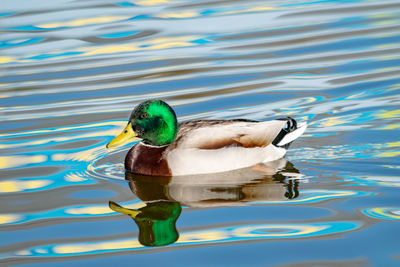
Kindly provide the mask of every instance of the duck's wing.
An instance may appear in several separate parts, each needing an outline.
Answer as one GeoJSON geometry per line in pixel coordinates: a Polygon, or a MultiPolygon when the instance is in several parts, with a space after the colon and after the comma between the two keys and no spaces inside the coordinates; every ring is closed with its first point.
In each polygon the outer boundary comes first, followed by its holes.
{"type": "Polygon", "coordinates": [[[285,136],[282,132],[282,130],[289,129],[289,121],[296,127],[294,119],[282,119],[263,122],[259,122],[246,120],[202,120],[185,122],[180,124],[177,137],[171,145],[171,148],[185,149],[186,148],[211,149],[217,149],[230,146],[251,147],[264,147],[274,142],[281,142],[285,136]],[[281,140],[274,140],[278,137],[281,140]]]}
{"type": "Polygon", "coordinates": [[[285,155],[287,146],[295,139],[303,133],[306,127],[304,124],[299,128],[296,122],[290,118],[264,122],[242,121],[198,121],[181,124],[181,128],[175,141],[169,145],[164,154],[173,176],[210,173],[222,172],[249,167],[261,162],[267,162],[279,159],[285,155]]]}

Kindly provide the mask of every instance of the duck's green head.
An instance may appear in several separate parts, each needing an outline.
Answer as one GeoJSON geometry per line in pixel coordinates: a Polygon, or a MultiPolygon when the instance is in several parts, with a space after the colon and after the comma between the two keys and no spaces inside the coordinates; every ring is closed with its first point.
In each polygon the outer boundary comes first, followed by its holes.
{"type": "Polygon", "coordinates": [[[168,104],[160,100],[151,100],[140,103],[132,112],[128,124],[121,134],[114,138],[106,147],[114,147],[119,146],[130,141],[136,141],[142,139],[144,143],[155,146],[161,146],[169,144],[175,139],[178,129],[177,119],[174,111],[168,104]]]}

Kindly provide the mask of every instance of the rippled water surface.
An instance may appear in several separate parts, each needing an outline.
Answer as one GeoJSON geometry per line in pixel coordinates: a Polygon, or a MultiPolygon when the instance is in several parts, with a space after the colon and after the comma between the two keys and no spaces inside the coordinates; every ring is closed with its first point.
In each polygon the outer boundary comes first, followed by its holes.
{"type": "Polygon", "coordinates": [[[400,134],[400,3],[396,1],[227,1],[143,0],[135,1],[1,0],[0,12],[0,265],[61,266],[109,266],[113,265],[152,266],[400,266],[400,134]],[[246,118],[260,120],[290,116],[310,123],[305,135],[293,144],[286,158],[263,167],[207,176],[152,178],[124,174],[122,162],[129,146],[107,151],[105,146],[124,126],[132,108],[142,101],[159,97],[172,105],[181,121],[198,118],[209,119],[246,118]]]}

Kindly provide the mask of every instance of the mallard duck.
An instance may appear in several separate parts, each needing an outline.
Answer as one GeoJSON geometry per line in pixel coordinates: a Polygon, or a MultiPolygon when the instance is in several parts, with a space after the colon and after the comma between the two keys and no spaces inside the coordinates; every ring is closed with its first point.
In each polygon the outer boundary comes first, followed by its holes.
{"type": "Polygon", "coordinates": [[[264,162],[272,161],[283,157],[290,143],[302,135],[307,127],[306,123],[299,124],[290,117],[282,119],[267,121],[257,121],[242,119],[220,120],[195,120],[183,122],[178,125],[176,114],[168,104],[161,100],[151,100],[140,103],[132,112],[128,124],[120,134],[107,144],[108,148],[119,146],[131,141],[140,141],[131,148],[125,158],[125,169],[130,172],[143,175],[158,176],[174,176],[223,172],[248,167],[264,162]]]}

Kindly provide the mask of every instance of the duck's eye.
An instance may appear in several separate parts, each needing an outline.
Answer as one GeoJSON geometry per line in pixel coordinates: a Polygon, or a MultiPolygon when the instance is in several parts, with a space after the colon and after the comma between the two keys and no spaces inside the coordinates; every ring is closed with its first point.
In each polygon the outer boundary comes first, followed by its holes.
{"type": "Polygon", "coordinates": [[[145,119],[148,118],[149,114],[148,116],[148,113],[142,113],[140,116],[141,119],[145,119]]]}

